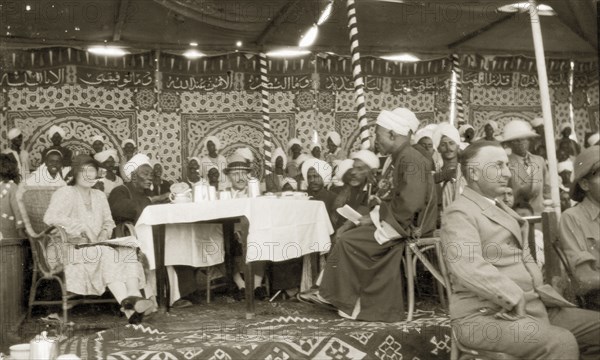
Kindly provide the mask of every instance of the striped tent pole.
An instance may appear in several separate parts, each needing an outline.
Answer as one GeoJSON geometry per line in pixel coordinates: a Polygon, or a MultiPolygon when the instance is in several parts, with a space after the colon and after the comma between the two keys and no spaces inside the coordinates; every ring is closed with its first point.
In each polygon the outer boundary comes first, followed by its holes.
{"type": "Polygon", "coordinates": [[[351,45],[351,50],[352,68],[355,93],[355,97],[359,127],[359,133],[361,145],[361,149],[370,149],[370,135],[368,121],[366,114],[365,98],[364,93],[364,82],[361,69],[359,48],[357,20],[356,19],[356,9],[354,0],[347,0],[347,10],[349,34],[351,45]]]}
{"type": "Polygon", "coordinates": [[[272,166],[271,153],[273,145],[272,144],[272,133],[270,123],[269,104],[270,106],[268,89],[267,66],[267,59],[265,53],[259,53],[259,58],[261,98],[261,110],[263,127],[264,147],[264,158],[265,174],[267,175],[272,173],[272,166]]]}
{"type": "Polygon", "coordinates": [[[455,84],[456,94],[455,102],[456,106],[456,120],[455,124],[457,124],[464,120],[464,109],[462,89],[462,71],[460,65],[460,58],[458,54],[452,54],[452,68],[455,74],[455,78],[456,80],[455,84]]]}

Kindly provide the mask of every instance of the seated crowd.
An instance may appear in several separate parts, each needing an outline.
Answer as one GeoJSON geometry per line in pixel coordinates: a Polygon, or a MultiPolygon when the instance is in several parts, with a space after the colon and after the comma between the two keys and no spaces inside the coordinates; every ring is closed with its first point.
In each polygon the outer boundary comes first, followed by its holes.
{"type": "MultiPolygon", "coordinates": [[[[273,151],[273,171],[262,177],[263,192],[303,191],[314,201],[323,201],[334,229],[331,250],[321,258],[325,262],[312,289],[299,294],[301,270],[297,259],[271,265],[285,278],[282,288],[302,301],[324,305],[336,310],[341,317],[358,320],[392,322],[405,320],[401,264],[407,241],[433,236],[439,231],[451,280],[450,317],[459,342],[471,348],[506,353],[521,358],[591,359],[600,356],[600,159],[599,135],[591,135],[584,150],[572,137],[570,124],[560,125],[561,137],[556,143],[562,207],[559,245],[580,302],[580,309],[543,281],[544,235],[538,229],[534,230],[536,249],[529,249],[529,223],[525,218],[541,214],[551,193],[542,120],[511,120],[501,131],[496,121],[485,122],[480,137],[471,125],[432,124],[422,127],[414,112],[402,108],[380,112],[375,131],[377,153],[365,149],[346,155],[339,133],[328,132],[324,154],[319,143],[307,146],[298,139],[290,139],[286,150],[278,148],[273,151]],[[362,215],[357,222],[349,221],[337,211],[347,205],[362,215]],[[490,323],[497,329],[493,342],[489,338],[490,323]]],[[[131,323],[138,323],[156,308],[153,273],[144,268],[144,254],[136,253],[137,262],[125,261],[135,248],[108,245],[104,241],[114,238],[115,226],[136,222],[148,205],[168,202],[172,183],[163,178],[162,163],[137,152],[134,140],[124,140],[121,151],[107,147],[103,136],[91,138],[92,154],[75,155],[61,144],[66,132],[54,125],[47,134],[52,145],[42,152],[42,164],[30,174],[29,154],[23,148],[23,134],[16,128],[7,133],[11,145],[0,157],[0,173],[2,205],[1,230],[3,237],[25,237],[23,221],[15,197],[18,186],[57,186],[43,221],[47,224],[64,228],[69,238],[67,247],[54,246],[56,265],[64,266],[68,292],[83,295],[100,295],[108,288],[131,323]],[[98,251],[94,262],[86,261],[87,251],[98,251]]],[[[226,158],[218,138],[213,136],[205,138],[206,157],[189,157],[180,182],[192,187],[201,180],[234,199],[249,197],[249,181],[262,178],[251,149],[240,148],[226,158]]],[[[198,277],[210,275],[201,267],[178,264],[175,260],[179,246],[176,241],[165,252],[172,307],[192,306],[188,296],[198,290],[198,277]]],[[[250,223],[244,217],[235,226],[230,254],[218,254],[205,263],[218,268],[226,255],[235,258],[230,295],[237,301],[245,299],[244,254],[250,223]]],[[[199,248],[222,241],[224,231],[218,223],[167,227],[171,238],[193,238],[199,248]]],[[[261,301],[268,297],[264,284],[266,262],[254,262],[252,266],[254,277],[254,296],[261,301]]]]}

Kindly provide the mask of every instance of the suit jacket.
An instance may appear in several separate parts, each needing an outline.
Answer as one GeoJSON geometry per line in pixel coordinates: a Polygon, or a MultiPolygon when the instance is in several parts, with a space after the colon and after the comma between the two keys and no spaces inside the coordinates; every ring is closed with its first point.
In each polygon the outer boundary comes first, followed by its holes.
{"type": "Polygon", "coordinates": [[[529,154],[532,166],[532,174],[528,175],[524,161],[525,158],[512,153],[509,157],[509,166],[512,176],[510,181],[516,203],[521,199],[529,202],[533,209],[535,214],[540,214],[544,211],[543,199],[551,199],[551,194],[550,179],[548,173],[548,169],[544,159],[539,155],[529,154]]]}
{"type": "Polygon", "coordinates": [[[543,284],[542,272],[531,255],[528,243],[528,222],[502,203],[496,203],[467,187],[459,198],[446,209],[443,217],[441,238],[453,287],[453,291],[450,301],[450,315],[454,320],[479,312],[484,307],[498,312],[502,307],[510,311],[524,295],[527,304],[526,311],[533,316],[540,316],[539,308],[547,318],[545,310],[540,301],[547,307],[556,306],[572,306],[549,285],[543,284]]]}

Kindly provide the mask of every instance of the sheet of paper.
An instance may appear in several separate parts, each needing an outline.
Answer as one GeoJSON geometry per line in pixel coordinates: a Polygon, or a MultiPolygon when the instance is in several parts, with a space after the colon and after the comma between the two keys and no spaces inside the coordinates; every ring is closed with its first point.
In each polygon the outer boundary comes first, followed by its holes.
{"type": "Polygon", "coordinates": [[[359,225],[359,221],[362,216],[362,215],[348,205],[347,204],[342,207],[337,209],[336,208],[337,213],[347,219],[354,223],[355,225],[359,225]]]}

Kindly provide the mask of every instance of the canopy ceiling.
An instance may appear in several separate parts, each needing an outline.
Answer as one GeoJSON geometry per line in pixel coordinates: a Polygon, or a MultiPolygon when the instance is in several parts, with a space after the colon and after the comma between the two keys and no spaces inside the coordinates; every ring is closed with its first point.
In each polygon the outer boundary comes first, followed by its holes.
{"type": "MultiPolygon", "coordinates": [[[[189,48],[189,42],[197,42],[199,50],[208,53],[269,50],[287,46],[296,46],[301,36],[317,19],[327,4],[327,0],[273,0],[263,1],[239,0],[0,0],[2,17],[0,43],[3,48],[36,48],[48,46],[63,46],[80,47],[107,42],[128,47],[133,51],[158,50],[177,52],[189,48]],[[238,41],[242,42],[242,47],[235,47],[238,41]]],[[[505,54],[533,55],[533,44],[528,14],[509,14],[496,11],[499,6],[515,2],[507,0],[356,0],[361,55],[376,55],[404,52],[411,52],[428,58],[452,53],[505,54]]],[[[545,4],[551,5],[558,15],[540,17],[546,53],[555,57],[597,57],[597,3],[593,0],[545,0],[545,4]]],[[[322,27],[312,51],[328,51],[343,55],[349,53],[345,0],[335,0],[332,16],[322,27]]]]}

